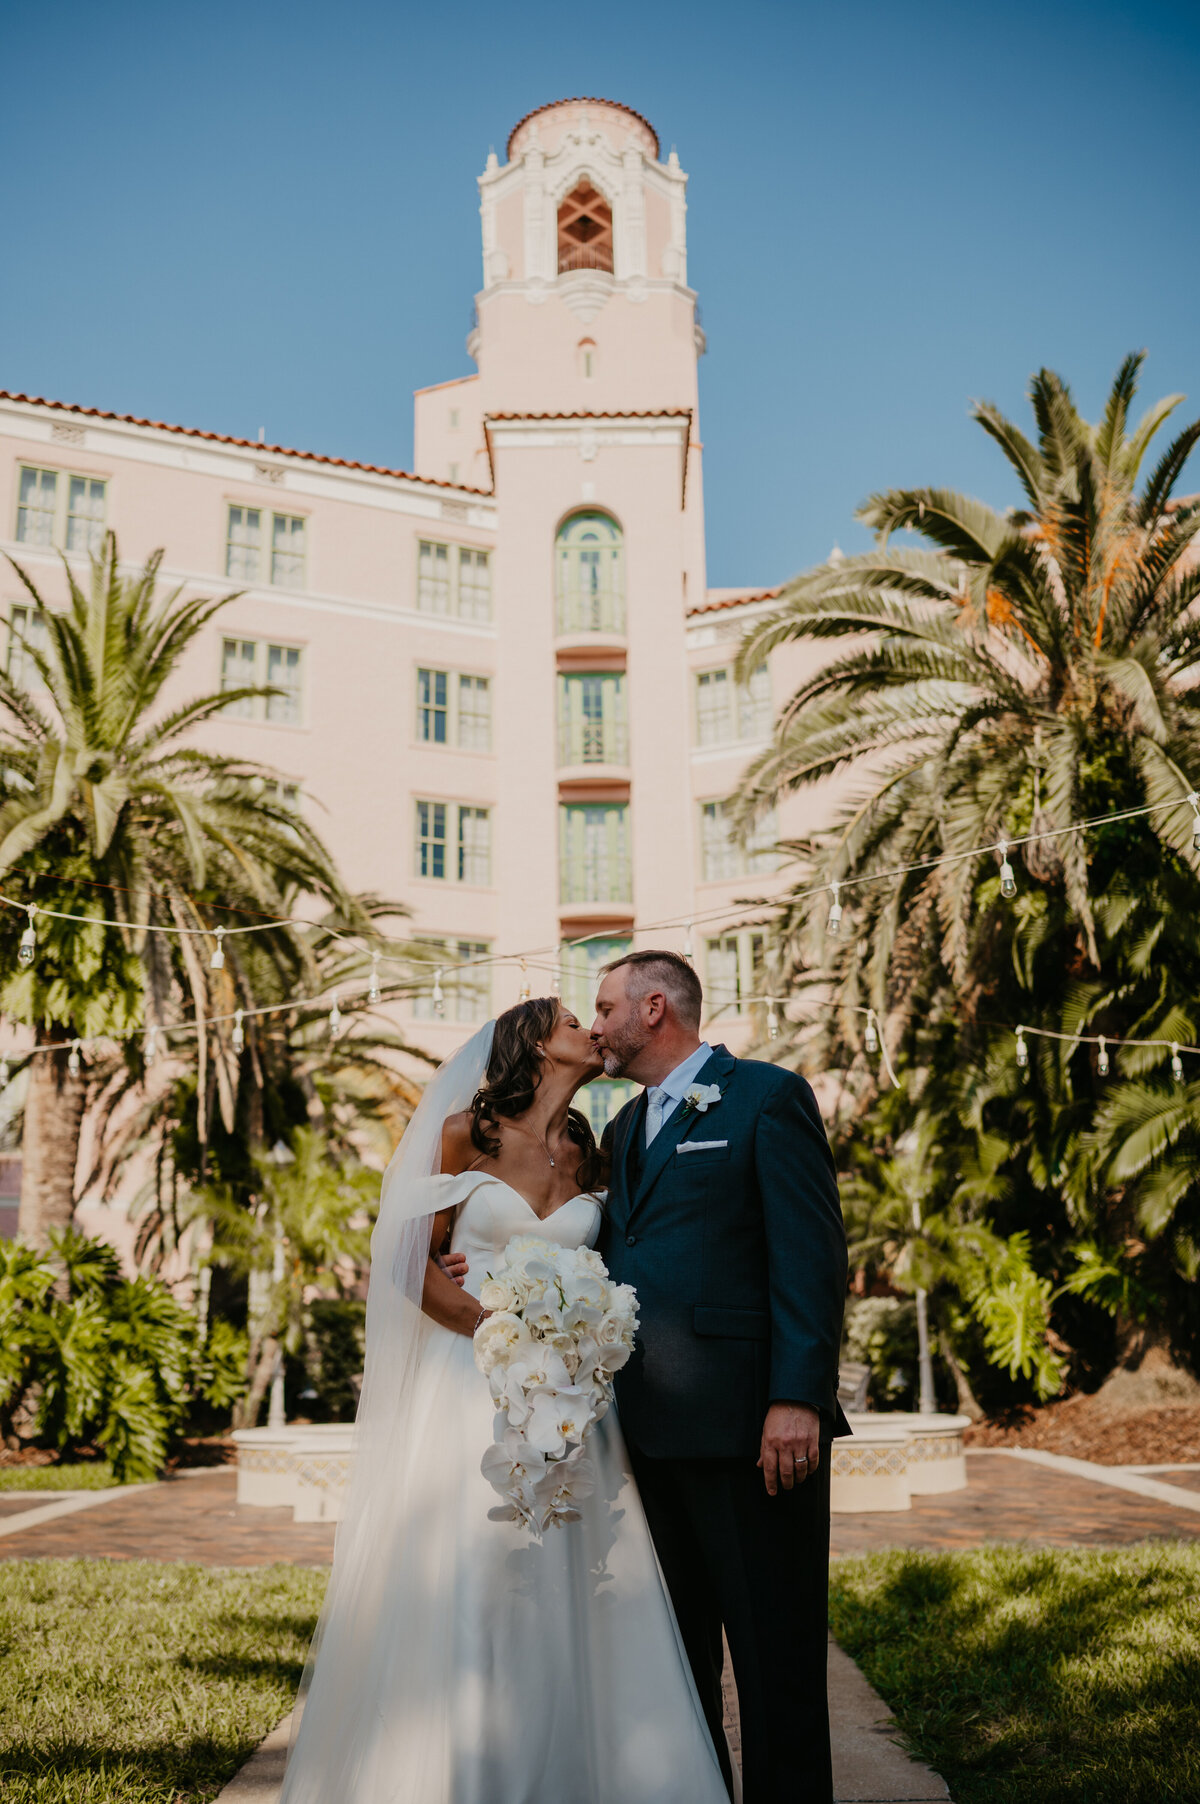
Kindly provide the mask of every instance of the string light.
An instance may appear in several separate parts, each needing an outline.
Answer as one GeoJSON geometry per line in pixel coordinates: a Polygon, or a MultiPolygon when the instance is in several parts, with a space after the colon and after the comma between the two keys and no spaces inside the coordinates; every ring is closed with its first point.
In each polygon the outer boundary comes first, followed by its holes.
{"type": "Polygon", "coordinates": [[[440,1017],[444,1016],[445,1006],[442,984],[443,969],[439,967],[435,974],[432,992],[432,1003],[435,1014],[440,1017]]]}
{"type": "Polygon", "coordinates": [[[695,924],[690,919],[687,923],[683,953],[683,957],[689,962],[694,962],[693,928],[695,924]]]}
{"type": "Polygon", "coordinates": [[[550,992],[552,997],[561,998],[563,973],[562,968],[563,943],[559,943],[557,961],[553,969],[551,976],[550,992]]]}
{"type": "Polygon", "coordinates": [[[1001,840],[997,845],[996,850],[1001,860],[1000,871],[1000,885],[1001,895],[1006,899],[1011,900],[1017,894],[1017,887],[1013,869],[1008,857],[1008,847],[1005,841],[1001,840]]]}
{"type": "Polygon", "coordinates": [[[143,1052],[144,1062],[147,1068],[153,1066],[158,1056],[158,1030],[156,1024],[151,1023],[147,1029],[143,1052]]]}
{"type": "Polygon", "coordinates": [[[225,957],[223,942],[226,929],[219,925],[216,929],[216,944],[210,959],[210,968],[214,970],[224,969],[225,957]]]}
{"type": "Polygon", "coordinates": [[[328,1025],[331,1038],[337,1040],[342,1030],[343,1018],[339,1003],[338,993],[335,991],[328,1019],[328,1025]]]}
{"type": "Polygon", "coordinates": [[[1098,1036],[1098,1045],[1097,1072],[1100,1077],[1108,1076],[1110,1068],[1110,1062],[1107,1050],[1105,1036],[1098,1036]]]}
{"type": "Polygon", "coordinates": [[[367,995],[367,1000],[370,1005],[378,1004],[380,1000],[379,965],[380,955],[376,950],[371,953],[372,967],[369,987],[367,995]]]}
{"type": "Polygon", "coordinates": [[[840,890],[841,886],[838,880],[832,880],[829,886],[832,893],[832,902],[829,912],[827,923],[827,932],[832,937],[836,937],[840,934],[843,914],[843,910],[840,900],[840,890]]]}
{"type": "Polygon", "coordinates": [[[780,1032],[780,1026],[779,1017],[773,999],[769,1004],[767,1016],[768,1038],[773,1041],[779,1038],[780,1032]]]}
{"type": "Polygon", "coordinates": [[[231,1043],[234,1054],[239,1055],[243,1052],[245,1044],[244,1021],[244,1010],[239,1007],[235,1012],[234,1024],[231,1035],[231,1043]]]}
{"type": "Polygon", "coordinates": [[[31,903],[28,907],[28,923],[20,938],[18,953],[18,960],[21,965],[27,967],[33,963],[36,950],[36,934],[33,923],[37,910],[31,903]]]}
{"type": "Polygon", "coordinates": [[[1184,1075],[1182,1062],[1178,1043],[1172,1043],[1171,1050],[1171,1072],[1173,1079],[1177,1082],[1182,1081],[1184,1075]]]}
{"type": "Polygon", "coordinates": [[[526,960],[521,957],[520,966],[522,976],[519,992],[519,1001],[526,1001],[530,999],[531,993],[531,986],[528,974],[526,960]]]}
{"type": "Polygon", "coordinates": [[[1029,1055],[1027,1046],[1024,1036],[1025,1030],[1023,1026],[1019,1026],[1016,1030],[1016,1065],[1022,1070],[1027,1069],[1029,1064],[1029,1055]]]}
{"type": "Polygon", "coordinates": [[[67,1062],[68,1073],[72,1076],[78,1075],[81,1068],[80,1043],[77,1038],[72,1044],[67,1062]]]}
{"type": "Polygon", "coordinates": [[[1194,850],[1200,852],[1200,794],[1194,791],[1187,796],[1187,800],[1191,807],[1195,818],[1195,824],[1192,841],[1194,850]]]}
{"type": "Polygon", "coordinates": [[[874,1008],[868,1010],[867,1022],[864,1031],[864,1047],[867,1053],[873,1055],[878,1051],[879,1043],[876,1014],[874,1008]]]}

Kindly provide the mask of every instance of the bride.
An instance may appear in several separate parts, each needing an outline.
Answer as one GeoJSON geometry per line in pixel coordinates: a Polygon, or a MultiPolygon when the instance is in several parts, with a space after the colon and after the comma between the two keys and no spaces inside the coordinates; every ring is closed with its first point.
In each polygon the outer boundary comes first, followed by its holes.
{"type": "Polygon", "coordinates": [[[488,1519],[497,1497],[479,1467],[493,1436],[493,1404],[472,1356],[472,1337],[487,1312],[446,1274],[435,1255],[448,1243],[482,1277],[513,1236],[532,1233],[567,1247],[595,1243],[601,1219],[601,1158],[588,1122],[570,1101],[603,1067],[585,1028],[554,998],[521,1002],[482,1029],[434,1076],[387,1172],[373,1241],[364,1383],[357,1424],[355,1463],[326,1599],[308,1665],[280,1804],[727,1804],[725,1788],[612,1410],[594,1428],[588,1444],[598,1480],[578,1519],[537,1538],[516,1524],[488,1519]]]}

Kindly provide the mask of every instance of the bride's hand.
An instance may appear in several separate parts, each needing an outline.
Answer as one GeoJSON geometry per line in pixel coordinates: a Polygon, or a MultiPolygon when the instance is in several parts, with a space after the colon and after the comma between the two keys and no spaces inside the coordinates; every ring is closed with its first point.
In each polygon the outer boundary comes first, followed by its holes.
{"type": "Polygon", "coordinates": [[[442,1271],[460,1288],[464,1287],[469,1268],[466,1255],[460,1252],[435,1255],[436,1261],[442,1271]]]}

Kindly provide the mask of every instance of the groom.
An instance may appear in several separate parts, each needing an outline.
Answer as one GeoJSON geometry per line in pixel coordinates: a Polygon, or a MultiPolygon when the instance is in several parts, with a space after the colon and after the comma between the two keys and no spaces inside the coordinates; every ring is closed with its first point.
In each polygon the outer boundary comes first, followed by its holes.
{"type": "Polygon", "coordinates": [[[847,1259],[834,1167],[813,1093],[804,1079],[769,1063],[739,1059],[699,1040],[702,988],[693,968],[675,953],[642,950],[604,967],[592,1035],[610,1077],[630,1077],[647,1088],[619,1112],[604,1135],[613,1170],[600,1248],[614,1280],[636,1286],[642,1314],[637,1349],[616,1383],[619,1413],[652,1535],[727,1785],[732,1786],[722,1722],[722,1629],[728,1641],[739,1697],[744,1804],[829,1804],[832,1794],[826,1678],[830,1438],[850,1431],[835,1396],[847,1259]]]}

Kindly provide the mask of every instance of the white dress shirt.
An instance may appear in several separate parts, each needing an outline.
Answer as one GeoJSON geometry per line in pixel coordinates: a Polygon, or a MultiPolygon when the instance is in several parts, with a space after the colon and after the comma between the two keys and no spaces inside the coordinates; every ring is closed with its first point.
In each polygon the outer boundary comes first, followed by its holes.
{"type": "Polygon", "coordinates": [[[658,1085],[647,1088],[647,1111],[645,1129],[645,1141],[647,1147],[652,1143],[664,1121],[680,1103],[710,1056],[712,1049],[708,1043],[703,1042],[683,1061],[658,1085]]]}

